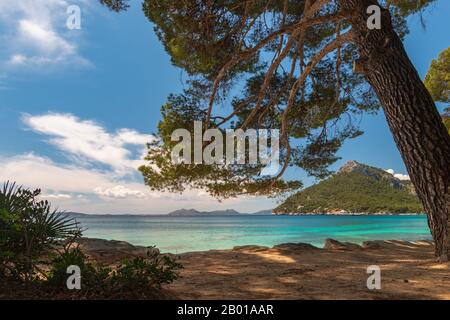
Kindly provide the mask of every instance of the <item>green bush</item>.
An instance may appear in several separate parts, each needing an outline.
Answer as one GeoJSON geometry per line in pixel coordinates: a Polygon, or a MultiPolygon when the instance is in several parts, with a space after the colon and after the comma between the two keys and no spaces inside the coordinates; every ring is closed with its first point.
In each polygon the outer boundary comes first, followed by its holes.
{"type": "Polygon", "coordinates": [[[68,218],[60,211],[52,210],[48,201],[38,199],[41,190],[32,190],[17,186],[13,183],[5,182],[0,192],[0,273],[3,277],[11,276],[17,280],[28,281],[35,279],[41,272],[39,265],[47,263],[43,259],[61,242],[76,238],[82,234],[75,220],[68,218]]]}
{"type": "Polygon", "coordinates": [[[67,267],[74,265],[80,268],[82,279],[82,290],[86,289],[91,291],[91,293],[101,293],[107,289],[107,283],[111,268],[101,267],[95,265],[89,262],[86,256],[79,247],[73,248],[65,248],[63,252],[52,256],[51,265],[51,269],[47,277],[49,285],[57,289],[67,289],[66,281],[68,280],[67,267]]]}
{"type": "Polygon", "coordinates": [[[148,251],[146,258],[142,257],[137,257],[131,260],[125,260],[113,273],[112,281],[119,287],[126,290],[137,288],[144,285],[145,286],[160,288],[162,284],[167,284],[171,283],[179,277],[177,270],[181,269],[182,265],[178,263],[173,259],[168,256],[162,255],[154,251],[148,251]]]}
{"type": "Polygon", "coordinates": [[[157,252],[153,251],[149,251],[146,257],[138,257],[129,260],[125,260],[114,270],[96,265],[87,261],[87,256],[76,246],[54,256],[51,262],[52,267],[48,275],[48,284],[50,288],[59,292],[64,292],[68,293],[66,283],[68,277],[67,268],[72,265],[79,266],[81,273],[81,290],[74,290],[69,293],[78,297],[101,298],[160,298],[160,291],[162,284],[168,284],[179,277],[178,270],[183,266],[170,257],[161,255],[157,252]]]}

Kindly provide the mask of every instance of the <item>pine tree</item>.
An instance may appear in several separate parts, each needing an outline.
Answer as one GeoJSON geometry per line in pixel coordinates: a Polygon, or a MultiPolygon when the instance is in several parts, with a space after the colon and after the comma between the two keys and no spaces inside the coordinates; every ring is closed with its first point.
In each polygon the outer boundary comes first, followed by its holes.
{"type": "MultiPolygon", "coordinates": [[[[280,180],[288,166],[295,166],[305,169],[309,174],[322,178],[329,174],[327,167],[338,159],[335,154],[345,139],[357,137],[361,133],[355,124],[355,116],[364,111],[373,111],[381,106],[419,198],[425,209],[436,247],[436,256],[441,261],[448,261],[450,245],[450,139],[433,100],[405,51],[402,40],[408,32],[406,21],[408,16],[423,12],[434,0],[155,0],[143,0],[143,12],[155,26],[155,31],[171,58],[173,64],[185,70],[190,77],[189,86],[182,94],[172,95],[162,109],[163,119],[158,126],[161,142],[151,145],[147,159],[150,164],[141,168],[146,182],[152,189],[180,191],[187,187],[204,187],[213,195],[226,197],[241,194],[277,194],[300,186],[300,182],[280,180]],[[174,144],[170,139],[171,132],[176,128],[192,129],[193,120],[202,121],[205,128],[281,128],[281,151],[283,168],[277,177],[269,178],[258,176],[259,166],[175,165],[170,161],[170,151],[174,144]]],[[[117,11],[121,9],[125,1],[118,0],[102,1],[117,11]]]]}

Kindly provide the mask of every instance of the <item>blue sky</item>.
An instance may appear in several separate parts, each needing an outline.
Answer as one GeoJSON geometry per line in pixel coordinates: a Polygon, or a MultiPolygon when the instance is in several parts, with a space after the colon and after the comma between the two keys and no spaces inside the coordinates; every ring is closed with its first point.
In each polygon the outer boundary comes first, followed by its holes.
{"type": "MultiPolygon", "coordinates": [[[[63,209],[99,213],[162,213],[183,207],[193,207],[206,210],[228,207],[247,212],[273,207],[274,202],[263,198],[241,198],[218,202],[199,190],[191,190],[182,195],[150,192],[135,169],[144,151],[143,144],[150,140],[160,118],[160,108],[169,93],[181,91],[186,74],[171,65],[170,60],[153,32],[153,27],[143,15],[138,1],[133,1],[130,11],[125,14],[115,14],[99,6],[95,0],[24,0],[18,1],[0,0],[0,39],[3,44],[0,51],[0,180],[13,180],[31,187],[41,187],[45,196],[63,209]],[[81,30],[69,30],[65,27],[67,6],[77,4],[81,9],[81,30]]],[[[334,170],[348,160],[354,160],[405,174],[405,169],[381,111],[377,116],[363,115],[361,125],[366,135],[348,142],[338,154],[343,158],[333,166],[334,170]]],[[[419,17],[410,18],[411,32],[405,43],[408,53],[420,74],[424,76],[432,59],[442,50],[450,45],[449,21],[450,1],[440,0],[425,15],[426,29],[421,28],[419,17]]],[[[308,185],[315,181],[298,170],[292,170],[288,176],[300,178],[308,185]]]]}

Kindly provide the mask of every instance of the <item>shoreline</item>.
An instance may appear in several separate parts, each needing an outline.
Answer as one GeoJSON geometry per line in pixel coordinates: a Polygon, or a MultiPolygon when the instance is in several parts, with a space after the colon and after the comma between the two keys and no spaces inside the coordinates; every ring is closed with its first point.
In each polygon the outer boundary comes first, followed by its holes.
{"type": "Polygon", "coordinates": [[[68,212],[67,215],[71,216],[75,219],[79,218],[92,217],[168,217],[172,218],[195,217],[203,217],[201,218],[210,217],[265,217],[288,216],[348,216],[346,217],[355,216],[426,216],[426,213],[387,213],[383,212],[375,213],[283,213],[275,214],[277,213],[269,214],[247,214],[243,213],[238,215],[182,215],[156,214],[118,214],[104,213],[100,214],[96,213],[78,213],[68,212]]]}
{"type": "MultiPolygon", "coordinates": [[[[405,241],[397,240],[365,241],[363,245],[326,239],[324,249],[303,243],[287,243],[268,247],[251,245],[235,247],[231,249],[190,252],[178,254],[166,254],[178,258],[184,267],[181,272],[182,277],[166,287],[175,296],[180,299],[450,299],[450,263],[436,263],[434,256],[434,247],[432,241],[405,241]],[[369,290],[366,285],[367,277],[367,266],[378,265],[381,270],[382,290],[369,290]]],[[[145,255],[146,247],[132,245],[123,241],[84,238],[82,246],[86,251],[87,255],[98,262],[113,265],[122,259],[145,255]]]]}
{"type": "MultiPolygon", "coordinates": [[[[431,235],[427,238],[417,239],[413,240],[403,239],[376,239],[360,241],[352,241],[338,240],[331,238],[324,238],[322,244],[318,244],[318,242],[283,242],[271,245],[259,244],[242,244],[219,248],[195,249],[188,251],[165,251],[155,245],[150,245],[134,244],[126,240],[105,239],[94,237],[82,237],[78,242],[89,252],[95,253],[100,252],[105,253],[110,250],[113,252],[117,251],[131,256],[142,255],[148,250],[153,248],[162,254],[174,256],[178,256],[186,254],[190,254],[210,252],[219,252],[231,250],[235,250],[241,248],[252,248],[271,249],[288,245],[294,245],[307,246],[316,249],[326,249],[328,240],[344,245],[363,247],[368,243],[377,242],[393,242],[398,241],[408,243],[426,242],[433,243],[431,235]]],[[[109,253],[108,255],[114,256],[114,253],[109,253]]]]}
{"type": "Polygon", "coordinates": [[[377,213],[335,213],[329,212],[331,213],[285,213],[273,214],[273,216],[347,216],[345,217],[354,216],[378,216],[376,217],[383,216],[426,216],[426,214],[424,213],[381,213],[383,212],[377,213]]]}

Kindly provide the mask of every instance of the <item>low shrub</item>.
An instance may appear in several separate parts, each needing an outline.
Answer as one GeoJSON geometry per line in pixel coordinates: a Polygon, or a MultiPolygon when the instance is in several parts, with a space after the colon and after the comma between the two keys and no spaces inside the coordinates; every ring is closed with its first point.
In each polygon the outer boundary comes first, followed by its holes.
{"type": "Polygon", "coordinates": [[[64,293],[76,298],[84,297],[87,298],[110,298],[114,299],[123,298],[141,299],[164,298],[165,294],[161,290],[163,284],[168,284],[179,278],[179,270],[183,267],[176,260],[167,256],[161,254],[153,250],[149,250],[146,257],[136,257],[132,259],[122,261],[116,268],[102,267],[90,262],[80,248],[76,247],[64,251],[58,255],[53,257],[51,264],[52,268],[48,274],[48,284],[52,290],[56,290],[57,293],[64,293]],[[68,290],[66,283],[68,278],[67,269],[71,265],[79,266],[81,274],[81,290],[68,290]]]}
{"type": "Polygon", "coordinates": [[[114,283],[123,289],[128,290],[142,286],[161,288],[162,284],[170,284],[179,277],[178,270],[182,268],[182,265],[175,260],[168,256],[162,255],[158,252],[154,251],[147,251],[147,257],[137,257],[131,260],[124,260],[113,273],[112,279],[114,283]]]}
{"type": "Polygon", "coordinates": [[[39,199],[40,189],[32,190],[17,186],[13,183],[5,182],[0,192],[0,274],[4,277],[12,277],[17,280],[28,282],[37,278],[42,272],[39,266],[47,263],[42,258],[52,252],[60,242],[76,238],[81,235],[81,231],[76,221],[65,216],[63,212],[52,210],[48,201],[39,199]]]}
{"type": "Polygon", "coordinates": [[[82,280],[82,287],[83,291],[89,290],[93,294],[98,294],[107,290],[107,282],[112,268],[98,266],[88,261],[86,256],[79,247],[73,247],[75,248],[66,249],[61,253],[52,256],[51,263],[51,270],[48,272],[47,279],[49,285],[59,290],[67,290],[67,280],[69,276],[67,272],[68,267],[73,265],[79,267],[80,269],[82,280]]]}

